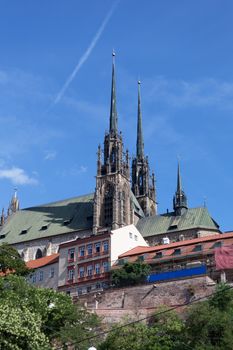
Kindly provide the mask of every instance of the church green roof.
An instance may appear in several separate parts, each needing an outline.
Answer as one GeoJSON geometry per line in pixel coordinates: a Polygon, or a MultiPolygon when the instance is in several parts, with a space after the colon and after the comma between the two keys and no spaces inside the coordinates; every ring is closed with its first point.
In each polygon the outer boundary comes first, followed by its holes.
{"type": "Polygon", "coordinates": [[[0,232],[0,242],[7,242],[10,244],[37,239],[45,237],[58,235],[92,228],[93,220],[93,194],[86,195],[65,200],[20,210],[12,214],[0,232]]]}
{"type": "Polygon", "coordinates": [[[214,230],[219,231],[219,227],[217,223],[212,219],[206,207],[199,207],[197,208],[192,208],[188,209],[180,216],[176,216],[174,212],[170,212],[165,214],[148,217],[143,218],[139,220],[137,224],[137,228],[143,237],[148,237],[154,235],[164,234],[168,234],[173,232],[185,230],[189,229],[200,228],[214,230]]]}
{"type": "MultiPolygon", "coordinates": [[[[86,230],[91,230],[93,225],[93,205],[94,193],[85,195],[38,206],[28,208],[20,210],[12,214],[5,223],[3,227],[0,231],[0,243],[5,242],[12,244],[34,240],[64,234],[86,230]]],[[[143,217],[144,215],[141,208],[132,192],[131,193],[131,199],[134,205],[134,209],[138,216],[143,217]]]]}

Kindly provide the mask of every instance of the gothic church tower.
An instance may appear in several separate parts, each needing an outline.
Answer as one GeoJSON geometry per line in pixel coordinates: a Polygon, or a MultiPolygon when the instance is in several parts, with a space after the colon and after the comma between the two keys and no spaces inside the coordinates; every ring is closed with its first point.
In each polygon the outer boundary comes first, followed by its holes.
{"type": "Polygon", "coordinates": [[[107,228],[116,229],[129,224],[133,223],[133,207],[131,202],[130,189],[130,168],[128,150],[124,155],[122,136],[118,131],[118,124],[116,100],[115,66],[115,53],[113,53],[112,72],[111,103],[110,111],[109,132],[105,133],[104,144],[104,148],[103,153],[100,145],[98,148],[97,172],[96,181],[96,185],[94,202],[93,231],[95,233],[107,228]]]}
{"type": "Polygon", "coordinates": [[[138,109],[137,132],[136,157],[133,159],[132,166],[132,190],[140,205],[146,217],[156,214],[157,210],[156,206],[155,181],[154,172],[150,178],[149,168],[149,164],[148,157],[144,155],[144,146],[142,128],[142,121],[141,102],[140,85],[140,81],[138,81],[138,109]]]}

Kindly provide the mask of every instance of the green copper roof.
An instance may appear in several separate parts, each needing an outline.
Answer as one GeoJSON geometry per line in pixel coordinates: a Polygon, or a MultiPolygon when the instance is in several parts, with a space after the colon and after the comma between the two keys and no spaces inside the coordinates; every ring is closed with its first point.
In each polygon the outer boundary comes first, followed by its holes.
{"type": "MultiPolygon", "coordinates": [[[[5,242],[12,244],[29,241],[36,239],[85,230],[91,230],[93,223],[93,202],[94,194],[90,194],[38,206],[24,209],[13,213],[0,231],[0,243],[5,242]]],[[[144,216],[140,206],[132,192],[131,194],[131,199],[134,205],[134,210],[140,217],[144,216]]]]}
{"type": "Polygon", "coordinates": [[[86,195],[65,200],[20,210],[13,214],[8,220],[0,232],[0,243],[4,241],[10,244],[46,237],[88,229],[92,229],[93,219],[93,194],[86,195]]]}
{"type": "Polygon", "coordinates": [[[196,208],[191,208],[186,210],[185,213],[180,216],[175,216],[174,212],[169,213],[161,215],[157,215],[140,219],[137,225],[137,229],[139,230],[143,237],[148,237],[153,235],[164,234],[164,233],[168,234],[172,232],[189,229],[196,228],[202,228],[214,230],[219,231],[219,227],[209,214],[207,208],[203,207],[196,208]]]}

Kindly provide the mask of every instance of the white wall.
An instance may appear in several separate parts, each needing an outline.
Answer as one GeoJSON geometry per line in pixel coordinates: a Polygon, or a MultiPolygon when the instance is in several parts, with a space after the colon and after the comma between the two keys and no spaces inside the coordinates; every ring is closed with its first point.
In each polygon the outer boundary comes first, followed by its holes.
{"type": "Polygon", "coordinates": [[[113,230],[110,232],[112,233],[111,238],[111,265],[113,265],[118,258],[118,256],[131,249],[138,246],[148,246],[148,245],[140,233],[134,225],[132,224],[119,229],[113,230]]]}
{"type": "Polygon", "coordinates": [[[38,287],[40,287],[54,289],[56,290],[58,286],[58,262],[51,264],[35,269],[33,273],[28,277],[28,281],[32,284],[38,287]],[[43,273],[43,280],[40,281],[40,274],[41,270],[43,273]],[[54,270],[54,275],[55,276],[51,277],[51,268],[55,269],[54,270]],[[34,282],[33,278],[33,274],[36,278],[36,279],[34,282]]]}

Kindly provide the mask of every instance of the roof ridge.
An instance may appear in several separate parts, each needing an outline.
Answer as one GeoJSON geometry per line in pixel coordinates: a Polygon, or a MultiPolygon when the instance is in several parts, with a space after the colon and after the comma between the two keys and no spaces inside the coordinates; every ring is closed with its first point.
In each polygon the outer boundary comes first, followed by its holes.
{"type": "Polygon", "coordinates": [[[65,201],[69,201],[83,197],[88,197],[92,195],[94,198],[94,192],[90,193],[81,195],[68,198],[62,199],[57,201],[46,203],[41,204],[37,205],[24,208],[19,210],[20,211],[26,210],[37,207],[50,206],[53,204],[55,204],[60,203],[65,201]]]}

